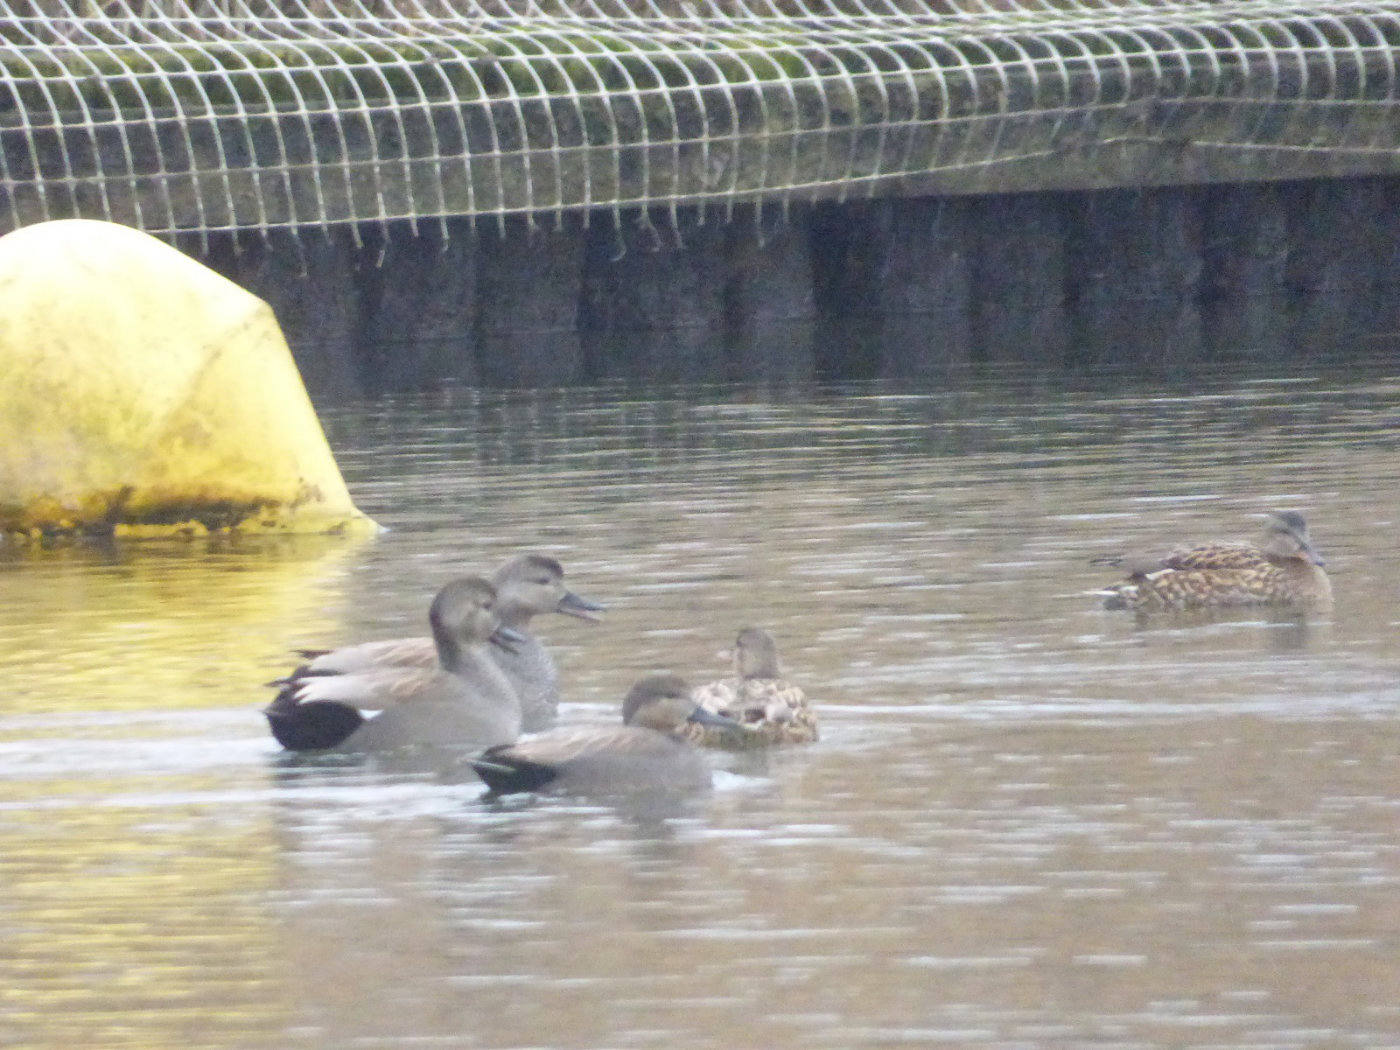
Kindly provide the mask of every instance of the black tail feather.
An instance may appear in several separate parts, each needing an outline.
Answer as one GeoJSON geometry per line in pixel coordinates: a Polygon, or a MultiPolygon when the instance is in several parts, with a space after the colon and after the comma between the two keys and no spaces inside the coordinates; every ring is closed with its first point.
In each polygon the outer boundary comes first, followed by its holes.
{"type": "Polygon", "coordinates": [[[302,703],[284,703],[282,698],[290,692],[285,689],[264,711],[274,738],[286,749],[294,751],[322,750],[340,745],[364,723],[364,717],[356,708],[339,702],[322,700],[302,703]]]}
{"type": "Polygon", "coordinates": [[[1108,610],[1125,610],[1129,608],[1128,604],[1124,595],[1120,592],[1115,592],[1104,596],[1103,609],[1108,610]]]}
{"type": "Polygon", "coordinates": [[[473,768],[493,794],[506,794],[539,790],[546,786],[558,776],[558,771],[555,767],[519,758],[509,753],[510,744],[489,749],[470,763],[473,768]]]}

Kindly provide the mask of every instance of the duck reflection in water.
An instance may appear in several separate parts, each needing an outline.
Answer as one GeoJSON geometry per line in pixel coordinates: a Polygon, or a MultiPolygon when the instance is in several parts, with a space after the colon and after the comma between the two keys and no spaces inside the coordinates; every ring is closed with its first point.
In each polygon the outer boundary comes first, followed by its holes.
{"type": "Polygon", "coordinates": [[[679,736],[687,724],[700,723],[741,730],[740,724],[697,705],[688,684],[676,675],[662,674],[645,677],[630,689],[622,704],[622,725],[560,728],[489,749],[470,764],[494,795],[541,791],[581,795],[682,794],[708,790],[712,784],[712,771],[704,756],[679,736]]]}
{"type": "Polygon", "coordinates": [[[489,646],[511,647],[518,635],[498,622],[496,589],[480,576],[451,580],[434,598],[428,615],[437,659],[435,667],[375,666],[344,674],[303,674],[283,681],[278,695],[264,711],[273,735],[287,750],[300,751],[340,748],[355,751],[389,750],[415,745],[495,745],[515,740],[521,729],[520,703],[513,686],[487,651],[489,646]]]}

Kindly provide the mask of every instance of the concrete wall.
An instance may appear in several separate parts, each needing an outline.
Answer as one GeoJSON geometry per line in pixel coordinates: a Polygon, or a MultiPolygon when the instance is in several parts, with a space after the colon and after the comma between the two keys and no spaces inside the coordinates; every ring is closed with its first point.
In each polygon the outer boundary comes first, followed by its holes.
{"type": "Polygon", "coordinates": [[[273,303],[314,397],[321,403],[451,382],[496,386],[552,386],[602,381],[802,380],[932,376],[973,361],[1092,368],[1115,364],[1181,364],[1215,358],[1374,353],[1400,343],[1400,176],[1296,182],[870,200],[854,203],[681,212],[677,218],[630,213],[618,230],[607,216],[532,227],[524,221],[435,224],[368,232],[358,246],[348,227],[273,241],[214,239],[207,262],[273,303]]]}

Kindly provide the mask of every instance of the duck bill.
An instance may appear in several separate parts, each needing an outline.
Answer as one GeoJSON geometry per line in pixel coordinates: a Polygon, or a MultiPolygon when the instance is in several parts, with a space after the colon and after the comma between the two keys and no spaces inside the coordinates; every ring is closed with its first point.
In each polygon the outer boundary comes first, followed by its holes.
{"type": "Polygon", "coordinates": [[[1309,544],[1305,544],[1302,548],[1301,552],[1305,559],[1315,566],[1322,567],[1326,564],[1324,559],[1316,549],[1309,544]]]}
{"type": "Polygon", "coordinates": [[[596,622],[600,620],[605,607],[599,604],[567,590],[556,606],[556,612],[596,622]]]}
{"type": "Polygon", "coordinates": [[[497,628],[489,637],[489,643],[510,654],[515,654],[527,642],[527,638],[519,631],[503,625],[497,628]]]}
{"type": "Polygon", "coordinates": [[[735,730],[741,730],[745,728],[742,723],[723,715],[718,714],[707,709],[702,706],[697,705],[687,718],[688,722],[735,730]]]}

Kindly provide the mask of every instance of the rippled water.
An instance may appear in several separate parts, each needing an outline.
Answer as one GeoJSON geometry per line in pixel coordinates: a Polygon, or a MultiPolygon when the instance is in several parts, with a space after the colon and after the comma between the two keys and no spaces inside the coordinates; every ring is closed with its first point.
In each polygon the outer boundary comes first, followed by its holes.
{"type": "Polygon", "coordinates": [[[960,377],[944,389],[683,389],[658,397],[617,389],[521,394],[459,391],[351,407],[325,420],[358,503],[391,530],[372,542],[305,539],[0,552],[0,938],[0,1044],[19,1047],[339,1047],[1394,1046],[1400,1038],[1400,558],[1396,549],[1400,378],[1357,370],[1158,378],[960,377]],[[555,800],[489,806],[463,777],[352,761],[282,757],[256,711],[291,647],[416,631],[435,586],[455,571],[489,569],[523,546],[559,555],[576,590],[609,604],[606,622],[545,624],[568,685],[567,720],[613,720],[619,693],[642,671],[668,667],[698,679],[724,670],[716,654],[745,622],[771,627],[793,673],[820,702],[823,742],[722,771],[714,796],[665,814],[555,800]],[[1113,578],[1091,558],[1188,539],[1250,535],[1260,510],[1303,509],[1332,570],[1338,605],[1323,623],[1257,615],[1141,622],[1099,610],[1085,592],[1113,578]]]}

